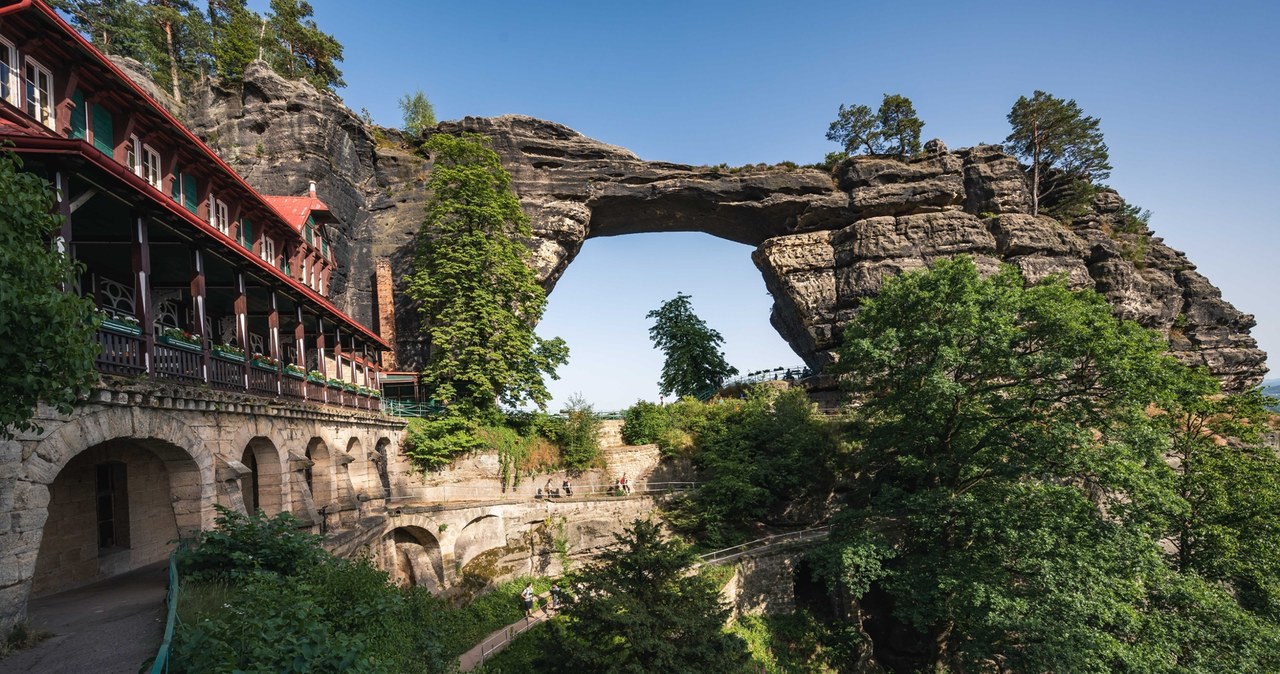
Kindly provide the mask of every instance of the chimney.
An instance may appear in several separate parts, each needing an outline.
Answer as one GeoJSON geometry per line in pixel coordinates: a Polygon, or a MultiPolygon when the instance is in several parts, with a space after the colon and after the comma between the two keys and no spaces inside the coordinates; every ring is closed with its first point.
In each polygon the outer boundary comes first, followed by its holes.
{"type": "Polygon", "coordinates": [[[316,182],[312,179],[309,183],[309,196],[315,199],[316,195],[316,182]]]}

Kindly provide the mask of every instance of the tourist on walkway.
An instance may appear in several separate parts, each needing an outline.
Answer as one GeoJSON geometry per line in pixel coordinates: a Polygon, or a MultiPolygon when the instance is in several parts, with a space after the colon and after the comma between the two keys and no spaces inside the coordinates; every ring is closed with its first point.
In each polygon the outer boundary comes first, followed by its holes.
{"type": "Polygon", "coordinates": [[[562,487],[565,497],[568,497],[572,495],[572,493],[570,481],[566,478],[562,483],[562,487]]]}
{"type": "Polygon", "coordinates": [[[550,589],[551,601],[551,608],[557,610],[561,608],[561,591],[557,583],[553,583],[550,589]]]}
{"type": "Polygon", "coordinates": [[[521,593],[525,612],[526,618],[532,618],[534,597],[533,583],[529,582],[521,593]]]}

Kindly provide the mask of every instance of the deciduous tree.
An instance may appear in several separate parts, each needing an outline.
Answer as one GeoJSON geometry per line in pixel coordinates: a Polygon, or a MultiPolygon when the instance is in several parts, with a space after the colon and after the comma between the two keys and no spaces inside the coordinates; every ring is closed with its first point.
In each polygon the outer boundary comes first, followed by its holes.
{"type": "Polygon", "coordinates": [[[403,115],[405,131],[415,138],[421,136],[424,130],[435,126],[437,122],[433,106],[422,91],[418,90],[411,94],[407,94],[400,99],[398,103],[403,115]]]}
{"type": "Polygon", "coordinates": [[[93,333],[92,303],[68,291],[74,280],[74,265],[67,255],[50,243],[62,225],[62,218],[54,213],[54,196],[48,184],[37,175],[20,170],[21,161],[9,151],[0,151],[0,391],[0,438],[10,438],[14,432],[38,428],[31,420],[38,402],[44,402],[68,414],[77,396],[95,380],[94,363],[98,349],[93,333]]]}
{"type": "Polygon", "coordinates": [[[427,186],[432,195],[418,239],[418,254],[407,292],[419,305],[429,347],[422,382],[435,390],[434,397],[473,413],[493,413],[499,400],[516,407],[528,401],[543,407],[549,398],[543,376],[555,377],[555,369],[567,361],[568,349],[562,339],[539,339],[534,330],[547,301],[529,265],[530,252],[525,243],[532,235],[528,221],[510,185],[510,178],[485,138],[472,134],[460,137],[436,133],[423,146],[434,162],[427,186]]]}
{"type": "Polygon", "coordinates": [[[1032,213],[1038,215],[1043,205],[1072,192],[1081,192],[1082,185],[1091,185],[1108,177],[1111,169],[1108,152],[1097,118],[1085,116],[1075,100],[1065,100],[1038,90],[1030,98],[1020,97],[1007,116],[1013,132],[1005,140],[1007,148],[1027,163],[1032,185],[1032,213]],[[1060,173],[1057,179],[1047,180],[1050,169],[1060,173]]]}
{"type": "Polygon", "coordinates": [[[676,297],[663,303],[660,307],[647,313],[646,318],[655,319],[649,331],[652,343],[666,355],[658,388],[664,395],[697,396],[722,385],[725,378],[737,374],[738,370],[727,363],[719,347],[724,341],[719,332],[711,328],[693,312],[689,295],[678,293],[676,297]]]}

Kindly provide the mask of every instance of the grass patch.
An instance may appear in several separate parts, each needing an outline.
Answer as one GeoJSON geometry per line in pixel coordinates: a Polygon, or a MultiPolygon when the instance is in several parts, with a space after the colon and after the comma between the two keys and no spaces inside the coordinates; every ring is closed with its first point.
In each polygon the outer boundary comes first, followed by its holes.
{"type": "Polygon", "coordinates": [[[52,632],[45,630],[33,628],[25,622],[21,622],[14,625],[4,639],[0,641],[0,658],[4,658],[13,653],[30,648],[53,636],[52,632]]]}
{"type": "Polygon", "coordinates": [[[746,641],[752,659],[746,671],[755,672],[809,674],[834,674],[840,670],[836,665],[836,654],[823,643],[830,640],[828,630],[806,612],[777,615],[744,615],[731,622],[727,630],[746,641]]]}
{"type": "Polygon", "coordinates": [[[482,665],[472,671],[478,674],[523,674],[539,671],[539,665],[552,650],[551,644],[552,634],[545,622],[535,626],[515,639],[505,648],[482,665]]]}
{"type": "Polygon", "coordinates": [[[520,594],[526,584],[533,579],[535,593],[540,594],[550,589],[550,581],[546,579],[519,578],[503,583],[491,592],[482,595],[463,607],[444,611],[440,619],[440,634],[443,653],[456,657],[473,647],[489,634],[524,617],[523,605],[520,594]]]}

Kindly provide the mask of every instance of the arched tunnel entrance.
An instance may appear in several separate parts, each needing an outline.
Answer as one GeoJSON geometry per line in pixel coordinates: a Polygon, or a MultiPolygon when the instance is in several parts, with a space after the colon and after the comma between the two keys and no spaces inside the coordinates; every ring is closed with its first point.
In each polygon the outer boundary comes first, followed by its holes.
{"type": "Polygon", "coordinates": [[[416,526],[405,526],[394,529],[384,537],[387,555],[390,559],[388,571],[393,582],[404,587],[421,586],[433,593],[438,592],[442,587],[444,575],[443,561],[439,542],[433,534],[424,528],[416,526]]]}

